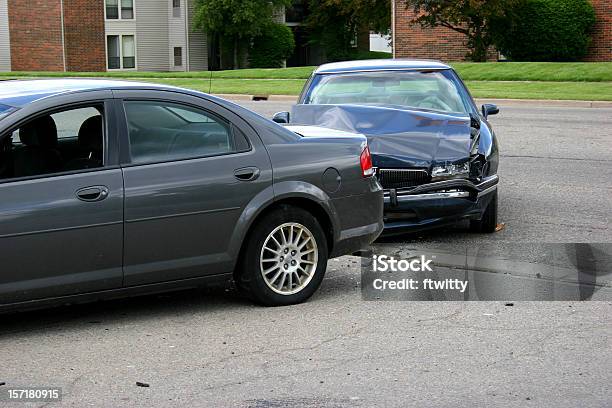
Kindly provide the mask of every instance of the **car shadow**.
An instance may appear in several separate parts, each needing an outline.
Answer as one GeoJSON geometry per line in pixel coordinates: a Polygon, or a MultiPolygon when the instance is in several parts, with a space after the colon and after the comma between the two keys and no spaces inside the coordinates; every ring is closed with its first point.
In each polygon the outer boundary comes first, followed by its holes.
{"type": "MultiPolygon", "coordinates": [[[[166,318],[178,318],[182,315],[189,316],[196,314],[210,314],[218,312],[237,312],[265,308],[252,302],[231,285],[204,288],[190,289],[165,293],[59,306],[36,310],[0,314],[0,341],[39,335],[41,330],[50,333],[77,331],[100,325],[111,327],[121,325],[144,324],[153,324],[166,318]]],[[[352,274],[328,274],[319,289],[308,302],[320,302],[339,295],[346,295],[355,290],[354,278],[352,274]]],[[[279,311],[294,306],[278,307],[279,311]]],[[[296,307],[296,313],[301,313],[300,309],[296,307]]]]}
{"type": "Polygon", "coordinates": [[[42,330],[49,331],[68,331],[86,326],[104,324],[109,325],[137,323],[182,314],[209,313],[221,310],[250,309],[257,306],[241,295],[235,289],[228,287],[215,287],[212,288],[191,289],[158,294],[100,301],[89,303],[66,305],[31,311],[13,312],[0,315],[0,341],[17,334],[22,335],[42,330]]]}
{"type": "Polygon", "coordinates": [[[374,243],[374,245],[381,244],[399,244],[404,243],[409,244],[413,243],[440,242],[462,242],[466,240],[473,240],[478,239],[483,235],[475,233],[469,231],[467,222],[443,227],[414,232],[409,232],[397,234],[380,236],[374,243]]]}

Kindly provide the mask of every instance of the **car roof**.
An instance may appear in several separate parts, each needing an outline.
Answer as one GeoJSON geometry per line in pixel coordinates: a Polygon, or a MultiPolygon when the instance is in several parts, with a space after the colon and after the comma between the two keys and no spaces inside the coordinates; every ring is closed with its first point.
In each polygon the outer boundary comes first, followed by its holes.
{"type": "Polygon", "coordinates": [[[179,90],[180,88],[169,86],[132,81],[126,81],[99,79],[73,79],[59,78],[57,79],[8,80],[0,82],[0,103],[19,108],[41,99],[66,93],[101,90],[124,89],[140,89],[179,90]]]}
{"type": "Polygon", "coordinates": [[[404,59],[374,59],[370,60],[366,60],[348,61],[324,64],[317,68],[314,72],[316,74],[324,74],[348,72],[391,70],[429,69],[450,69],[451,67],[441,62],[432,60],[404,59]]]}

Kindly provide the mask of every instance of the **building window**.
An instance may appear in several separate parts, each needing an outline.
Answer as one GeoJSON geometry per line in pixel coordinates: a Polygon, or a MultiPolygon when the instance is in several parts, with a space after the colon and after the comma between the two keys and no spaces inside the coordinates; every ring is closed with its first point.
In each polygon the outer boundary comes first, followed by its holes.
{"type": "Polygon", "coordinates": [[[112,35],[107,37],[107,45],[108,65],[108,69],[121,69],[121,62],[119,40],[119,36],[112,35]]]}
{"type": "Polygon", "coordinates": [[[182,47],[174,47],[174,66],[179,67],[183,65],[182,58],[182,47]]]}
{"type": "Polygon", "coordinates": [[[123,69],[133,69],[136,67],[135,62],[135,45],[134,36],[122,36],[123,54],[122,53],[123,69]]]}
{"type": "Polygon", "coordinates": [[[181,0],[172,0],[173,12],[173,17],[181,17],[181,0]]]}
{"type": "Polygon", "coordinates": [[[107,52],[108,60],[107,64],[109,70],[120,69],[132,69],[136,68],[135,39],[133,35],[109,35],[107,38],[107,52]]]}
{"type": "Polygon", "coordinates": [[[133,19],[134,17],[133,0],[121,0],[121,18],[124,19],[133,19]]]}
{"type": "Polygon", "coordinates": [[[134,7],[133,0],[106,0],[106,19],[134,19],[134,7]]]}
{"type": "Polygon", "coordinates": [[[307,6],[307,0],[293,0],[290,6],[286,8],[285,17],[285,21],[288,23],[303,23],[308,13],[307,6]]]}
{"type": "Polygon", "coordinates": [[[118,1],[120,0],[106,0],[106,18],[109,19],[117,19],[119,18],[118,7],[118,1]]]}

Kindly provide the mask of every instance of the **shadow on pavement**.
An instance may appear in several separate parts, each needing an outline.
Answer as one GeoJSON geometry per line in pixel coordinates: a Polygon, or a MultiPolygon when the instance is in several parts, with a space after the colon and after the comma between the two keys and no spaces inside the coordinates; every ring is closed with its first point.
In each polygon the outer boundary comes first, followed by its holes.
{"type": "MultiPolygon", "coordinates": [[[[68,331],[81,329],[85,326],[104,324],[109,325],[145,323],[149,320],[153,325],[160,319],[198,314],[211,314],[217,312],[230,312],[265,307],[253,303],[228,284],[224,287],[216,287],[193,289],[157,294],[61,306],[29,311],[0,314],[0,341],[7,339],[16,334],[20,337],[42,330],[49,331],[68,331]]],[[[332,274],[327,275],[318,291],[308,302],[318,302],[354,291],[359,297],[359,288],[355,289],[355,279],[359,273],[358,268],[355,273],[338,275],[332,274]]],[[[278,307],[279,310],[293,307],[278,307]]],[[[296,308],[296,314],[301,312],[296,308]]]]}
{"type": "Polygon", "coordinates": [[[97,325],[103,321],[109,324],[116,324],[122,321],[126,324],[184,314],[203,313],[209,313],[222,310],[246,309],[259,306],[253,305],[249,300],[239,295],[235,290],[226,288],[212,288],[208,289],[192,289],[152,295],[61,306],[38,310],[8,313],[0,315],[0,340],[12,334],[54,329],[68,331],[76,327],[81,327],[85,324],[97,325]]]}

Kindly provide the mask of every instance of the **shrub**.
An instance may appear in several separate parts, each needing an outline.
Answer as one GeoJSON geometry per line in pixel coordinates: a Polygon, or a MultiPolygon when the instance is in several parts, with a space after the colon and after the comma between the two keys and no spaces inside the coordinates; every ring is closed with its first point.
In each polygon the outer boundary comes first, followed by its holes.
{"type": "Polygon", "coordinates": [[[358,51],[351,55],[352,59],[356,60],[379,59],[388,59],[392,58],[392,53],[388,52],[374,51],[358,51]]]}
{"type": "Polygon", "coordinates": [[[283,62],[292,54],[295,47],[295,43],[293,34],[290,28],[282,24],[273,23],[266,27],[263,31],[261,35],[254,38],[249,53],[249,58],[250,66],[254,68],[278,68],[283,66],[283,62]]]}
{"type": "Polygon", "coordinates": [[[515,10],[515,18],[502,24],[496,37],[497,47],[503,54],[516,61],[573,61],[578,60],[585,56],[590,42],[590,30],[595,21],[595,13],[593,7],[588,0],[527,0],[515,10]]]}

